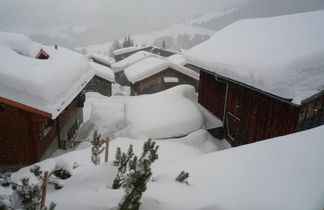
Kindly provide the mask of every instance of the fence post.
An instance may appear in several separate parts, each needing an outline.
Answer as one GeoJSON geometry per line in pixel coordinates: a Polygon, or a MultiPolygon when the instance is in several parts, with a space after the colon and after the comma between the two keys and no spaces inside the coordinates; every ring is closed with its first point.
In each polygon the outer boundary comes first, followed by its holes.
{"type": "Polygon", "coordinates": [[[108,158],[109,148],[109,137],[107,137],[105,143],[105,162],[108,162],[108,158]]]}
{"type": "Polygon", "coordinates": [[[45,171],[44,174],[42,189],[41,200],[41,208],[45,207],[46,195],[47,191],[48,177],[49,172],[47,171],[45,171]]]}

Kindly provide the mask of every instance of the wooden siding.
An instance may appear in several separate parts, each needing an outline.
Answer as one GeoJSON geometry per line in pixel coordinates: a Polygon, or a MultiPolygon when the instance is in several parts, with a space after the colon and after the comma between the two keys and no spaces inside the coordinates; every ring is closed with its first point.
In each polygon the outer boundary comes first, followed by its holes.
{"type": "Polygon", "coordinates": [[[311,101],[304,104],[300,107],[299,114],[297,130],[300,131],[319,126],[324,124],[324,94],[315,98],[311,101]]]}
{"type": "Polygon", "coordinates": [[[188,84],[194,86],[197,90],[198,82],[198,81],[188,76],[170,68],[167,69],[162,71],[152,76],[135,83],[135,84],[131,85],[131,89],[133,94],[137,95],[146,94],[150,94],[162,91],[181,84],[188,84]],[[175,83],[170,83],[164,82],[164,77],[173,77],[178,78],[179,82],[175,83]]]}
{"type": "Polygon", "coordinates": [[[84,89],[87,92],[93,91],[94,92],[98,92],[103,95],[106,96],[111,96],[112,94],[111,82],[108,81],[97,76],[94,76],[86,86],[84,89]]]}
{"type": "Polygon", "coordinates": [[[75,114],[76,110],[79,106],[79,101],[77,96],[72,102],[57,118],[56,120],[52,120],[43,116],[8,105],[4,111],[0,113],[0,165],[25,165],[34,163],[39,161],[53,141],[58,137],[58,131],[67,123],[68,119],[75,114]],[[45,121],[49,122],[47,129],[44,127],[45,121]]]}
{"type": "MultiPolygon", "coordinates": [[[[0,143],[1,147],[0,152],[0,165],[12,165],[10,164],[20,165],[31,164],[35,162],[40,160],[41,157],[54,138],[57,136],[56,129],[52,129],[44,136],[44,132],[43,125],[45,117],[10,106],[7,106],[7,108],[4,112],[0,112],[0,143]]],[[[53,123],[53,128],[55,128],[55,123],[53,123]]]]}
{"type": "Polygon", "coordinates": [[[224,125],[226,138],[234,146],[250,143],[266,139],[296,132],[298,117],[299,107],[293,105],[287,102],[280,100],[258,91],[227,80],[218,78],[216,81],[215,75],[202,71],[200,74],[199,97],[199,103],[209,110],[223,121],[225,101],[227,102],[226,105],[225,120],[224,125]],[[228,86],[227,99],[225,100],[226,92],[226,83],[228,86]]]}
{"type": "Polygon", "coordinates": [[[234,145],[240,145],[245,144],[292,133],[296,131],[296,125],[298,114],[298,107],[292,105],[273,98],[256,91],[246,88],[234,83],[226,81],[228,82],[228,92],[225,124],[229,141],[234,145]]]}
{"type": "Polygon", "coordinates": [[[216,80],[214,76],[202,71],[201,71],[200,75],[199,86],[199,93],[198,102],[211,112],[217,117],[222,120],[223,118],[224,112],[224,108],[226,89],[226,84],[222,82],[216,80]]]}
{"type": "Polygon", "coordinates": [[[123,86],[129,86],[131,85],[127,78],[126,77],[124,73],[124,71],[119,71],[121,72],[116,72],[115,75],[115,81],[119,84],[123,86]]]}

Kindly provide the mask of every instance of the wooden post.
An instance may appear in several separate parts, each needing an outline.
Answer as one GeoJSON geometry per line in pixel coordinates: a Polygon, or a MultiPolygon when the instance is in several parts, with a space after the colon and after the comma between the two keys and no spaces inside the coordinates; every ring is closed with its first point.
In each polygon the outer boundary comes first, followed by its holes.
{"type": "Polygon", "coordinates": [[[109,148],[109,137],[107,137],[105,143],[105,162],[108,162],[108,158],[109,148]]]}
{"type": "Polygon", "coordinates": [[[41,200],[41,208],[45,207],[46,195],[47,191],[48,177],[49,172],[47,171],[45,171],[44,174],[42,189],[41,200]]]}

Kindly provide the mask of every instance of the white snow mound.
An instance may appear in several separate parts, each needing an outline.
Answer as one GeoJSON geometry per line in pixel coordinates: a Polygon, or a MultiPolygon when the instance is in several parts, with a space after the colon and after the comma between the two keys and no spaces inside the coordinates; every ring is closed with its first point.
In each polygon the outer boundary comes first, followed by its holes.
{"type": "Polygon", "coordinates": [[[126,112],[126,121],[128,125],[127,129],[131,138],[151,138],[158,139],[184,136],[203,127],[204,120],[202,115],[194,102],[196,97],[194,87],[189,85],[181,85],[155,94],[138,96],[133,98],[126,102],[125,106],[126,112]]]}

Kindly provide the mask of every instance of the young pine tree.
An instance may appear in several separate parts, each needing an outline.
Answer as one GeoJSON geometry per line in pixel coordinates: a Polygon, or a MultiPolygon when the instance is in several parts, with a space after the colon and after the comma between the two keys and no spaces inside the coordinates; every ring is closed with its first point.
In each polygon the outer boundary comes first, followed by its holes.
{"type": "Polygon", "coordinates": [[[101,135],[98,135],[98,133],[96,129],[93,136],[93,140],[91,142],[92,146],[91,151],[92,153],[91,158],[92,162],[96,165],[100,164],[100,155],[104,150],[103,143],[104,145],[104,140],[101,139],[101,135]]]}
{"type": "Polygon", "coordinates": [[[132,144],[130,146],[127,154],[117,151],[116,156],[116,164],[117,162],[119,167],[117,178],[119,186],[123,186],[125,194],[123,198],[119,204],[119,210],[138,210],[141,205],[140,200],[143,194],[147,188],[147,184],[151,176],[152,176],[151,165],[154,161],[158,159],[158,155],[157,153],[159,146],[156,145],[155,142],[150,139],[143,144],[143,151],[140,158],[133,154],[132,144]]]}

